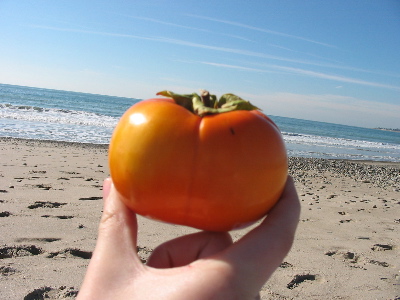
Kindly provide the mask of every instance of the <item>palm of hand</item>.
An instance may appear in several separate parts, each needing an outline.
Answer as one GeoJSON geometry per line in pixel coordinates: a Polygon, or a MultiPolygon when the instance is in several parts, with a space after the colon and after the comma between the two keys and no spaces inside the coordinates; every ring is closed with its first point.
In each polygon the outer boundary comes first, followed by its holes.
{"type": "Polygon", "coordinates": [[[291,247],[299,218],[300,206],[293,182],[289,177],[287,186],[280,200],[262,223],[234,244],[228,233],[199,232],[169,241],[156,248],[145,266],[140,260],[136,252],[137,230],[136,216],[120,200],[110,180],[106,180],[104,186],[104,211],[100,224],[98,241],[83,284],[77,299],[226,299],[256,299],[262,286],[281,263],[291,247]]]}

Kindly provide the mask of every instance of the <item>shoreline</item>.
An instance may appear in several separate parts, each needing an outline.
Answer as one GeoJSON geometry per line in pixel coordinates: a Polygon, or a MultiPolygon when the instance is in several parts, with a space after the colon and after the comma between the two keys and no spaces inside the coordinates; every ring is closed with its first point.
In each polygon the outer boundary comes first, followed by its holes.
{"type": "MultiPolygon", "coordinates": [[[[289,170],[289,175],[295,177],[300,172],[313,170],[323,172],[328,171],[352,178],[358,181],[368,181],[375,185],[383,188],[392,186],[397,192],[400,188],[400,162],[365,160],[335,159],[302,157],[288,156],[289,170]]],[[[69,147],[87,149],[96,149],[108,151],[109,144],[99,144],[57,141],[50,140],[28,139],[5,137],[0,137],[0,142],[21,143],[31,146],[50,146],[58,148],[64,148],[69,147]]]]}
{"type": "MultiPolygon", "coordinates": [[[[63,141],[50,140],[36,139],[30,139],[10,137],[0,137],[0,141],[11,141],[16,140],[14,141],[37,143],[42,144],[46,144],[46,143],[55,145],[59,144],[60,145],[69,145],[79,147],[89,148],[108,149],[109,144],[84,143],[77,142],[63,141]]],[[[373,160],[354,160],[350,159],[330,158],[317,158],[307,157],[293,156],[289,156],[289,158],[298,159],[314,160],[331,161],[342,161],[358,163],[372,164],[388,166],[392,165],[392,166],[400,168],[400,162],[387,161],[373,160]]]]}
{"type": "Polygon", "coordinates": [[[64,141],[49,140],[37,139],[29,139],[10,137],[0,137],[0,142],[4,142],[2,141],[9,142],[13,141],[20,142],[33,143],[44,144],[48,144],[56,146],[58,145],[69,146],[73,146],[87,148],[108,149],[109,144],[105,144],[85,143],[74,142],[64,141]]]}
{"type": "MultiPolygon", "coordinates": [[[[400,163],[385,163],[289,157],[289,173],[294,179],[303,210],[292,250],[281,265],[261,290],[261,299],[313,299],[395,299],[400,297],[399,255],[400,243],[400,220],[398,212],[400,208],[400,163]]],[[[19,139],[0,137],[0,237],[0,299],[37,299],[41,298],[60,299],[74,299],[78,292],[96,241],[98,226],[102,210],[101,184],[108,175],[107,145],[19,139]]],[[[139,231],[138,240],[138,254],[144,262],[155,247],[164,241],[197,231],[191,228],[157,222],[138,216],[139,231]]],[[[230,232],[235,242],[256,225],[230,232]]]]}

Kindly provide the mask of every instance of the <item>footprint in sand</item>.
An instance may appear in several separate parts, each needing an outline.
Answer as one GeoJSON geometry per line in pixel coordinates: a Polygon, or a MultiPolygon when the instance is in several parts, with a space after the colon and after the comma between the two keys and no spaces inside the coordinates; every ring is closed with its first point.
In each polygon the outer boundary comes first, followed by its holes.
{"type": "Polygon", "coordinates": [[[288,283],[287,286],[288,289],[292,289],[296,288],[300,284],[306,281],[314,281],[317,279],[317,275],[309,274],[305,274],[299,275],[295,275],[291,282],[288,283]]]}
{"type": "Polygon", "coordinates": [[[54,288],[46,286],[37,289],[27,294],[24,298],[24,300],[50,299],[70,299],[68,298],[74,299],[78,295],[78,291],[75,287],[70,287],[62,286],[58,288],[54,288]]]}
{"type": "Polygon", "coordinates": [[[81,173],[73,171],[71,172],[65,171],[61,171],[61,172],[71,175],[76,175],[81,173]]]}
{"type": "Polygon", "coordinates": [[[393,246],[392,245],[384,244],[375,244],[371,249],[371,250],[376,251],[382,251],[393,250],[393,246]]]}
{"type": "Polygon", "coordinates": [[[48,255],[47,254],[47,258],[59,258],[76,257],[86,259],[91,259],[92,255],[92,252],[88,251],[84,251],[79,249],[73,248],[68,248],[62,251],[52,252],[48,255]]]}
{"type": "Polygon", "coordinates": [[[289,263],[284,261],[284,262],[281,263],[279,267],[282,268],[289,268],[293,267],[293,265],[289,263]]]}
{"type": "Polygon", "coordinates": [[[368,263],[385,267],[389,267],[388,263],[369,259],[350,251],[342,251],[332,250],[334,251],[329,251],[325,253],[325,255],[333,257],[335,256],[339,256],[340,258],[344,259],[345,262],[350,263],[352,267],[361,268],[366,269],[357,265],[357,263],[368,263]]]}
{"type": "Polygon", "coordinates": [[[8,246],[1,248],[0,249],[0,259],[4,259],[17,257],[28,256],[32,256],[41,254],[44,252],[41,248],[34,245],[23,245],[21,246],[8,246]]]}
{"type": "Polygon", "coordinates": [[[41,170],[32,170],[30,171],[29,172],[29,173],[34,174],[45,174],[48,172],[44,170],[43,171],[41,170]]]}
{"type": "Polygon", "coordinates": [[[49,243],[62,240],[60,239],[62,238],[53,238],[50,237],[46,238],[19,238],[15,239],[15,242],[21,243],[28,242],[44,242],[49,243]]]}
{"type": "Polygon", "coordinates": [[[51,215],[42,215],[41,217],[47,218],[51,218],[66,219],[70,219],[74,218],[74,216],[66,215],[53,216],[51,215]]]}
{"type": "Polygon", "coordinates": [[[100,200],[103,198],[98,196],[97,196],[94,196],[90,197],[83,197],[78,199],[81,200],[86,201],[89,200],[100,200]]]}
{"type": "Polygon", "coordinates": [[[36,201],[35,203],[27,207],[30,209],[43,208],[57,208],[67,204],[67,203],[52,202],[46,201],[36,201]]]}
{"type": "Polygon", "coordinates": [[[369,260],[369,263],[377,265],[384,267],[389,267],[389,264],[385,262],[382,262],[374,260],[369,260]]]}
{"type": "Polygon", "coordinates": [[[14,274],[18,271],[17,270],[11,267],[7,266],[0,266],[0,274],[3,276],[9,276],[14,274]]]}
{"type": "Polygon", "coordinates": [[[346,220],[341,220],[338,222],[343,223],[349,223],[353,221],[352,219],[344,219],[346,220]]]}
{"type": "Polygon", "coordinates": [[[351,263],[355,263],[358,262],[360,257],[356,253],[349,251],[343,251],[333,250],[325,253],[325,255],[332,257],[335,257],[339,255],[339,256],[343,258],[347,261],[351,263]]]}
{"type": "Polygon", "coordinates": [[[34,185],[34,187],[45,190],[49,190],[53,188],[49,185],[41,184],[36,184],[38,185],[34,185]]]}

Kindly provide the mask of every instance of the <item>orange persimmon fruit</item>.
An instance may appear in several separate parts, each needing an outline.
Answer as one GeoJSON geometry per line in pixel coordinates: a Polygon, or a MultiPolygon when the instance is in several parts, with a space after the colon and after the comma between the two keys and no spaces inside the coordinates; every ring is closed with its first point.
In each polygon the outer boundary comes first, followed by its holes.
{"type": "Polygon", "coordinates": [[[278,200],[285,186],[288,170],[286,149],[281,133],[273,121],[248,102],[232,94],[225,94],[219,99],[205,91],[200,94],[180,95],[165,91],[158,94],[169,98],[157,98],[141,101],[135,104],[124,113],[114,131],[109,145],[109,163],[111,176],[116,189],[127,206],[140,215],[170,223],[184,225],[204,230],[215,231],[226,231],[245,226],[265,216],[278,200]]]}

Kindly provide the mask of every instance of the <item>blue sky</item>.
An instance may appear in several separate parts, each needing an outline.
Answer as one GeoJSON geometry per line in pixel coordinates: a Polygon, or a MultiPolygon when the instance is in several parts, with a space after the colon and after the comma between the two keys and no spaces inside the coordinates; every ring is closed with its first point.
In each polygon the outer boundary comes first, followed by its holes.
{"type": "Polygon", "coordinates": [[[396,0],[287,1],[283,0],[240,1],[234,0],[173,1],[156,0],[134,1],[52,0],[48,1],[2,0],[0,4],[0,83],[12,84],[138,98],[148,98],[165,89],[180,93],[191,93],[203,88],[218,96],[230,92],[245,98],[261,108],[265,114],[368,127],[400,128],[400,2],[396,0]]]}

